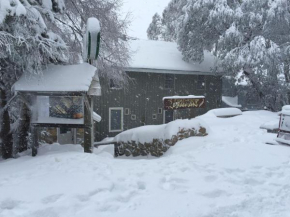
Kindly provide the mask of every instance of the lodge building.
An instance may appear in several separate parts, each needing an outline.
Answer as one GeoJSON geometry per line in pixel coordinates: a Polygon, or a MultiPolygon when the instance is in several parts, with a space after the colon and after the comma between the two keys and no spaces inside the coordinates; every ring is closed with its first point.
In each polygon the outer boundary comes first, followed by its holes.
{"type": "Polygon", "coordinates": [[[170,42],[139,40],[131,40],[130,45],[133,55],[128,68],[125,71],[130,78],[129,85],[123,88],[115,85],[113,80],[109,80],[105,78],[100,78],[100,82],[102,91],[102,95],[97,97],[94,102],[94,110],[102,117],[102,121],[95,125],[95,140],[99,141],[107,137],[112,137],[125,130],[145,125],[154,125],[166,123],[176,119],[192,118],[205,113],[209,110],[220,107],[222,100],[222,80],[220,76],[216,75],[213,71],[215,64],[215,58],[211,53],[205,52],[204,62],[198,63],[188,63],[182,59],[182,54],[179,52],[175,43],[170,42]],[[203,97],[205,103],[203,106],[195,108],[187,108],[172,110],[165,109],[163,98],[173,96],[190,96],[194,99],[193,95],[203,97]]]}

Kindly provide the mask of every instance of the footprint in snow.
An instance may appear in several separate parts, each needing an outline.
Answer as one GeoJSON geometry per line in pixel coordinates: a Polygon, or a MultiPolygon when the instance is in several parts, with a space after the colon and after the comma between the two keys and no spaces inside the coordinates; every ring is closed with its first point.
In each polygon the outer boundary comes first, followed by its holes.
{"type": "Polygon", "coordinates": [[[229,195],[227,192],[219,189],[211,191],[204,193],[201,194],[204,196],[210,198],[217,198],[222,196],[226,196],[229,195]]]}
{"type": "Polygon", "coordinates": [[[216,176],[208,175],[210,176],[205,176],[204,179],[206,182],[213,182],[217,180],[218,178],[216,176]]]}
{"type": "Polygon", "coordinates": [[[56,195],[51,195],[42,199],[42,203],[44,204],[48,204],[57,202],[62,196],[62,194],[54,194],[56,195]]]}
{"type": "Polygon", "coordinates": [[[21,204],[21,201],[18,201],[10,199],[7,199],[5,200],[0,203],[0,209],[7,210],[11,210],[15,208],[21,204]]]}

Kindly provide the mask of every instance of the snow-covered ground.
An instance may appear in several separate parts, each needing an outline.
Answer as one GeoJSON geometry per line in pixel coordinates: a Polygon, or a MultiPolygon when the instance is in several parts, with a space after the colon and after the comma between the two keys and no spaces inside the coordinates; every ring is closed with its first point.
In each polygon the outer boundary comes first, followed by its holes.
{"type": "Polygon", "coordinates": [[[203,138],[191,138],[180,141],[161,158],[113,158],[113,147],[109,146],[96,149],[94,154],[84,154],[80,146],[68,145],[64,146],[54,145],[41,147],[38,157],[23,156],[19,158],[0,162],[0,217],[96,217],[206,217],[290,217],[290,147],[279,145],[266,145],[265,142],[275,138],[275,134],[267,134],[265,130],[258,129],[262,123],[276,119],[277,114],[264,111],[246,112],[242,115],[231,118],[216,118],[212,113],[201,117],[211,128],[210,135],[203,138]]]}

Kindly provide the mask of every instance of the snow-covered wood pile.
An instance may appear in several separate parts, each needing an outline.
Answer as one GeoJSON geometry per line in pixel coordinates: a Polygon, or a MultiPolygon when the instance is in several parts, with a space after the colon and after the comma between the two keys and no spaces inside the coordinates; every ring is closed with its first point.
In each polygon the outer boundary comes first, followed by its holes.
{"type": "Polygon", "coordinates": [[[175,145],[178,141],[183,139],[195,136],[204,136],[208,135],[208,131],[205,123],[200,120],[195,119],[187,120],[176,120],[167,124],[159,125],[152,125],[144,126],[132,129],[126,131],[121,133],[115,137],[114,142],[118,142],[118,155],[135,156],[145,156],[150,155],[158,157],[163,155],[170,147],[175,145]]]}

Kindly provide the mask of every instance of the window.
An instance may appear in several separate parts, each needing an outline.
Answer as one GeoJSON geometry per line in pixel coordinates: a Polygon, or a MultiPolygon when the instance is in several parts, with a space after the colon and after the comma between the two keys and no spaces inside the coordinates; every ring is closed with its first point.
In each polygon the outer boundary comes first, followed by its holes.
{"type": "Polygon", "coordinates": [[[129,108],[125,108],[125,115],[129,115],[130,113],[130,109],[129,108]]]}
{"type": "Polygon", "coordinates": [[[60,130],[60,134],[66,134],[71,132],[71,128],[61,127],[60,130]]]}
{"type": "Polygon", "coordinates": [[[203,75],[198,75],[198,77],[197,88],[202,90],[205,89],[205,76],[203,75]]]}
{"type": "Polygon", "coordinates": [[[162,108],[158,108],[158,114],[162,114],[162,108]]]}
{"type": "Polygon", "coordinates": [[[118,132],[123,131],[123,108],[119,107],[115,108],[109,108],[109,132],[118,132]]]}
{"type": "Polygon", "coordinates": [[[157,114],[153,114],[152,117],[152,119],[157,119],[157,114]]]}
{"type": "Polygon", "coordinates": [[[131,120],[136,120],[136,115],[132,114],[131,116],[131,120]]]}
{"type": "Polygon", "coordinates": [[[170,74],[166,74],[165,77],[165,89],[173,89],[174,87],[174,75],[170,74]]]}
{"type": "Polygon", "coordinates": [[[80,119],[84,117],[83,112],[84,114],[83,107],[83,97],[79,97],[75,96],[77,97],[49,97],[49,117],[61,118],[74,119],[80,119]]]}
{"type": "Polygon", "coordinates": [[[113,79],[110,79],[109,85],[110,87],[110,89],[121,89],[121,88],[120,84],[116,83],[113,79]]]}

